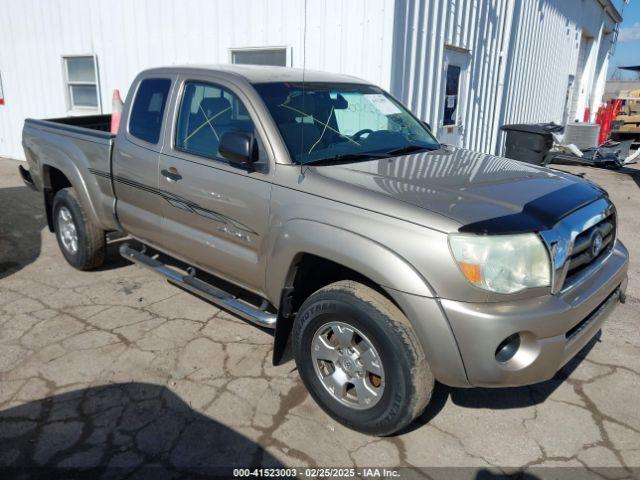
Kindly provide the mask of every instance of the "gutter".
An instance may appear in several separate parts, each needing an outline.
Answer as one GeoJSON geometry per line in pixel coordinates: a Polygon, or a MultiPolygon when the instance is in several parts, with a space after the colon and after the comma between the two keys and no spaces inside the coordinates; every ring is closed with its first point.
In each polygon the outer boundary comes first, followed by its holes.
{"type": "Polygon", "coordinates": [[[607,14],[611,17],[614,22],[618,24],[622,22],[623,18],[621,14],[612,2],[612,0],[597,0],[607,14]]]}

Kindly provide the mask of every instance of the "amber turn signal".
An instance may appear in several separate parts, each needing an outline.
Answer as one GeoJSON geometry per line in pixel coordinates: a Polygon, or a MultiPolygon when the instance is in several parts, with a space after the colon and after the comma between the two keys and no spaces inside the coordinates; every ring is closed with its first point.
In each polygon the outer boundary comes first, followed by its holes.
{"type": "Polygon", "coordinates": [[[481,276],[481,270],[480,265],[476,264],[469,263],[463,262],[459,262],[459,266],[464,275],[470,283],[475,284],[480,283],[482,279],[481,276]]]}

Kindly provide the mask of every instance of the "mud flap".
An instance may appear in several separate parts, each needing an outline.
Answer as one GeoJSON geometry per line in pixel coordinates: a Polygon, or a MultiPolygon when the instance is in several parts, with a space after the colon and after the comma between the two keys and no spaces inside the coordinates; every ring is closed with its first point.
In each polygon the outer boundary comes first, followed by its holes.
{"type": "Polygon", "coordinates": [[[286,287],[282,289],[280,307],[278,311],[278,316],[276,324],[274,339],[272,363],[275,366],[279,365],[282,361],[293,326],[295,316],[292,311],[293,287],[286,287]]]}

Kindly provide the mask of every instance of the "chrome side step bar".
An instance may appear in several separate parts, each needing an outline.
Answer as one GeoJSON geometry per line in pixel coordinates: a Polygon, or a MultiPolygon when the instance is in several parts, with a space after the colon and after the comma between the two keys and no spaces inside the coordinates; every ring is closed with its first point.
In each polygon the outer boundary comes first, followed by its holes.
{"type": "Polygon", "coordinates": [[[276,324],[277,316],[246,304],[227,292],[205,282],[195,277],[193,268],[186,276],[152,257],[145,254],[145,249],[139,251],[132,248],[127,242],[120,246],[120,254],[125,258],[164,276],[169,282],[177,285],[253,323],[266,328],[274,329],[276,324]]]}

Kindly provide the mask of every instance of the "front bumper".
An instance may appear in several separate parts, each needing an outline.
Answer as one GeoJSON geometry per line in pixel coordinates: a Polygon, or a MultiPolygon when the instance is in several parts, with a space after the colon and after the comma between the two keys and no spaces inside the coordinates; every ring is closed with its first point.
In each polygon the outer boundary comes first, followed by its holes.
{"type": "Polygon", "coordinates": [[[441,299],[441,304],[457,341],[469,382],[475,386],[498,387],[527,385],[547,380],[553,377],[558,370],[572,358],[591,340],[614,309],[627,287],[628,253],[622,242],[617,241],[609,256],[595,272],[566,292],[531,299],[496,303],[468,303],[441,299]],[[497,361],[495,357],[496,349],[503,340],[516,333],[520,333],[520,347],[511,359],[503,363],[497,361]]]}

